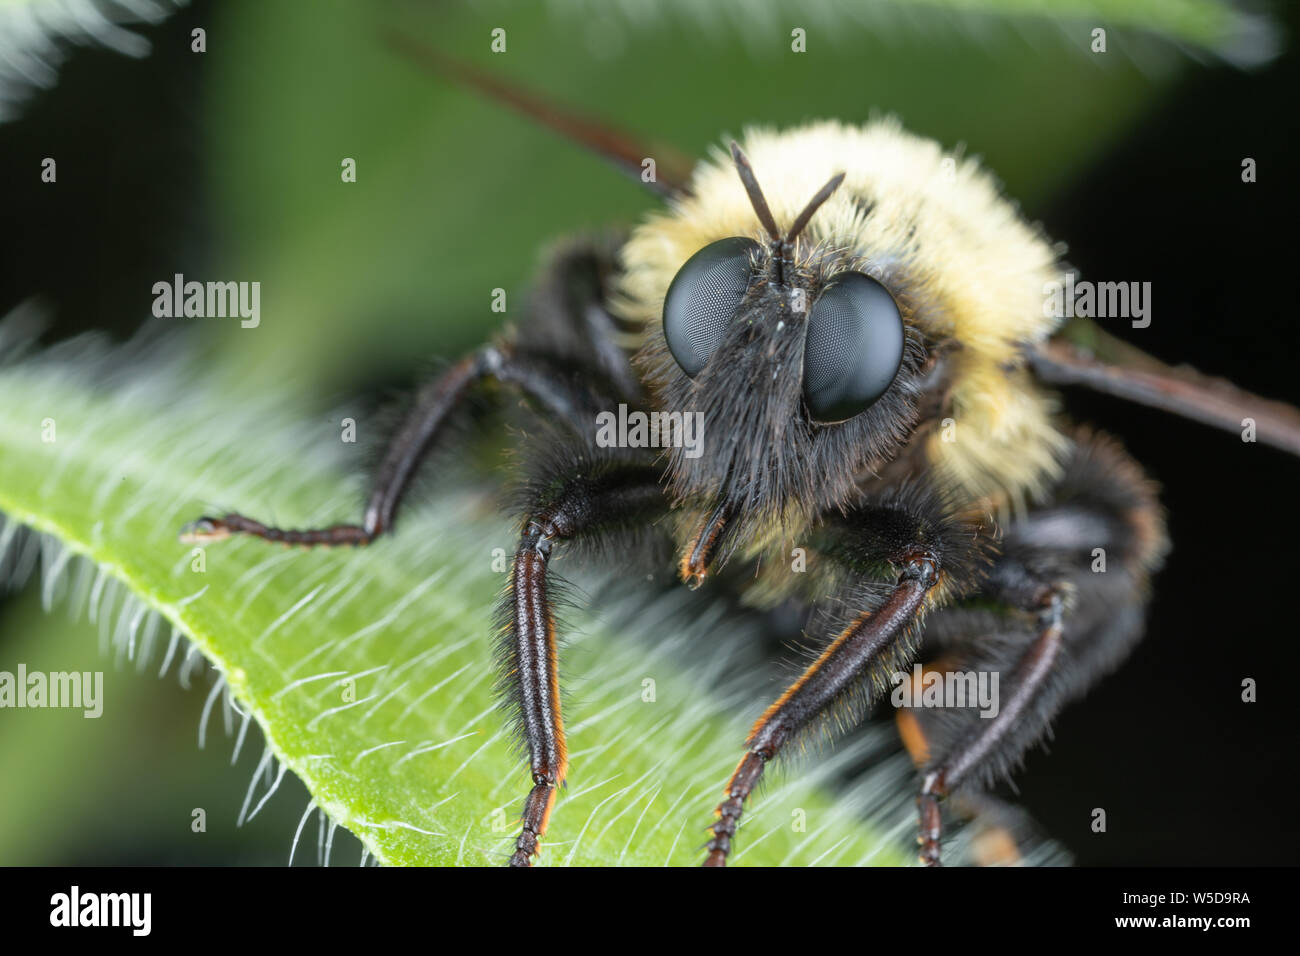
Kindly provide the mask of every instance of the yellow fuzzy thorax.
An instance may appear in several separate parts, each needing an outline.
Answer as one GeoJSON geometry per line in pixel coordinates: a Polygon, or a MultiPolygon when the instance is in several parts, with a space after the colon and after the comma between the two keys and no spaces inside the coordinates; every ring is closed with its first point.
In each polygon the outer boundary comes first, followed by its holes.
{"type": "MultiPolygon", "coordinates": [[[[936,142],[910,135],[892,118],[857,127],[824,120],[788,130],[749,129],[741,141],[778,224],[784,230],[819,188],[835,173],[845,172],[845,182],[815,215],[800,241],[811,247],[823,243],[850,250],[870,261],[887,261],[906,274],[913,298],[925,304],[904,317],[932,339],[960,342],[951,392],[951,424],[924,437],[931,466],[969,502],[985,500],[1017,508],[1056,475],[1060,451],[1068,441],[1051,423],[1052,403],[1023,368],[1021,346],[1048,338],[1060,321],[1044,315],[1044,285],[1060,279],[1057,250],[1002,197],[996,182],[975,160],[944,152],[936,142]]],[[[660,324],[665,293],[683,263],[706,244],[735,235],[767,241],[729,155],[717,148],[693,170],[689,196],[650,216],[634,230],[623,252],[625,270],[614,300],[620,315],[648,330],[660,324]]]]}

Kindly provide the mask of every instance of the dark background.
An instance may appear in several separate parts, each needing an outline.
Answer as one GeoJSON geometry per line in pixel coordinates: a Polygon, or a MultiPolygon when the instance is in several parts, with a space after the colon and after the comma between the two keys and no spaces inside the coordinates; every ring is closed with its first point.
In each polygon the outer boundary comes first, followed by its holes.
{"type": "MultiPolygon", "coordinates": [[[[1243,456],[1238,439],[1138,406],[1077,391],[1069,394],[1070,413],[1119,435],[1162,487],[1174,549],[1156,581],[1147,637],[1124,668],[1058,720],[1051,758],[1033,754],[1018,783],[1031,810],[1085,862],[1194,864],[1217,863],[1295,864],[1299,826],[1291,801],[1277,798],[1293,789],[1297,726],[1289,687],[1300,663],[1291,611],[1296,563],[1290,545],[1300,531],[1294,495],[1300,480],[1300,460],[1256,444],[1243,456]],[[1107,807],[1110,825],[1124,827],[1124,845],[1069,835],[1071,816],[1086,804],[1107,807]],[[1240,703],[1240,684],[1246,676],[1258,681],[1258,704],[1240,703]],[[1113,778],[1127,782],[1120,792],[1108,786],[1113,778]]],[[[1249,76],[1229,69],[1208,70],[1181,83],[1174,96],[1042,213],[1050,234],[1069,238],[1071,260],[1084,275],[1127,275],[1136,268],[1153,282],[1154,318],[1150,328],[1126,336],[1152,354],[1228,378],[1264,396],[1300,403],[1296,372],[1293,233],[1297,210],[1291,151],[1297,141],[1296,111],[1284,105],[1297,88],[1297,58],[1292,52],[1268,69],[1249,76]],[[1247,187],[1231,172],[1247,154],[1276,172],[1247,187]]]]}
{"type": "MultiPolygon", "coordinates": [[[[1084,864],[1294,864],[1300,832],[1291,798],[1296,735],[1292,685],[1300,667],[1293,608],[1299,460],[1151,410],[1080,392],[1069,393],[1069,413],[1118,435],[1161,485],[1175,549],[1157,581],[1147,637],[1120,671],[1058,719],[1049,755],[1036,750],[1015,780],[1025,807],[1084,864]],[[1095,836],[1088,828],[1092,807],[1107,809],[1109,833],[1095,836]],[[1259,703],[1241,703],[1241,680],[1257,680],[1259,703]]],[[[1069,260],[1085,277],[1152,282],[1154,320],[1147,330],[1117,329],[1146,352],[1226,377],[1265,396],[1300,403],[1296,366],[1294,255],[1297,55],[1289,50],[1267,66],[1246,72],[1205,55],[1178,68],[1172,79],[1134,81],[1132,117],[1096,137],[1081,133],[1076,169],[1055,177],[1001,172],[1029,215],[1069,245],[1069,260]],[[1258,183],[1241,183],[1241,159],[1258,162],[1258,183]]],[[[0,231],[0,316],[35,296],[45,305],[49,343],[89,329],[127,338],[147,313],[139,291],[172,271],[201,273],[212,261],[238,261],[245,238],[222,206],[231,190],[195,187],[213,174],[207,63],[196,69],[187,42],[192,25],[220,23],[212,6],[199,2],[159,27],[144,28],[156,51],[143,61],[89,48],[72,52],[57,87],[34,95],[21,118],[0,126],[0,204],[9,228],[0,231]],[[45,190],[33,173],[43,155],[59,155],[60,187],[45,190]]],[[[415,380],[426,365],[412,355],[451,355],[487,334],[480,320],[429,329],[426,307],[412,336],[316,367],[323,405],[339,394],[379,394],[415,380]]],[[[202,695],[143,680],[151,719],[181,730],[134,742],[135,763],[164,783],[169,752],[193,774],[230,777],[232,793],[241,794],[248,774],[223,771],[220,758],[196,763],[190,741],[202,695]]],[[[490,117],[503,141],[558,150],[582,198],[573,217],[593,221],[605,195],[619,195],[608,221],[626,220],[648,202],[580,157],[464,93],[440,90],[465,115],[490,117]]],[[[986,105],[963,119],[977,153],[1006,153],[1032,172],[1044,133],[1014,104],[986,105]],[[1000,130],[996,149],[978,139],[981,126],[1000,130]]],[[[184,858],[167,837],[135,824],[130,841],[99,835],[91,848],[72,831],[38,862],[158,862],[184,858]]],[[[526,276],[550,223],[521,224],[508,216],[484,227],[487,242],[466,244],[463,255],[509,257],[511,275],[526,276]],[[491,245],[492,230],[510,232],[510,243],[491,245]]],[[[693,130],[769,118],[761,105],[714,123],[708,106],[621,102],[616,112],[627,127],[655,129],[654,110],[694,111],[682,147],[697,148],[693,130]]],[[[273,819],[208,860],[279,860],[293,819],[273,819]]],[[[379,307],[379,337],[416,319],[391,296],[379,307]]],[[[929,76],[950,111],[961,113],[960,85],[929,76]]],[[[830,111],[782,101],[772,106],[772,120],[830,111]]],[[[539,85],[584,88],[558,63],[539,85]]],[[[13,601],[0,607],[0,646],[12,639],[13,601]]],[[[1010,67],[982,52],[975,62],[991,75],[1010,67]]],[[[419,147],[453,151],[459,141],[434,138],[419,147]]],[[[922,113],[921,126],[937,135],[944,122],[922,113]]],[[[129,806],[130,787],[107,787],[129,806]]],[[[887,91],[870,105],[895,109],[887,91]]],[[[852,50],[837,52],[849,69],[857,61],[852,50]]],[[[600,111],[599,92],[583,105],[600,111]]],[[[925,43],[906,33],[899,45],[925,43]]]]}

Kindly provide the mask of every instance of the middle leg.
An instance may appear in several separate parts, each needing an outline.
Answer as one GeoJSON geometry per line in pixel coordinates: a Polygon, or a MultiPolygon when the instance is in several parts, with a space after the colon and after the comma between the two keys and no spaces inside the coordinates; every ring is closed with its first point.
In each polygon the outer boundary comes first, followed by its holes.
{"type": "Polygon", "coordinates": [[[1007,526],[999,556],[970,607],[944,608],[930,623],[925,638],[940,649],[942,666],[963,674],[1005,674],[997,713],[987,717],[974,707],[909,712],[930,753],[924,765],[919,802],[921,861],[931,866],[940,865],[941,801],[951,793],[980,794],[1008,775],[1015,762],[1047,732],[1048,724],[1061,708],[1124,658],[1141,634],[1150,574],[1159,566],[1166,548],[1162,516],[1152,485],[1116,444],[1102,437],[1081,431],[1058,486],[1028,514],[1007,526]]]}

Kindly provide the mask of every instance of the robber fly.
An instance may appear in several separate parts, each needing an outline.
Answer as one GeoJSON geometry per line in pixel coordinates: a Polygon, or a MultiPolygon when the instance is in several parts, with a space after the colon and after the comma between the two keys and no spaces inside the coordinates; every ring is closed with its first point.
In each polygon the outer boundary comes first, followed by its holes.
{"type": "MultiPolygon", "coordinates": [[[[917,765],[920,860],[940,864],[944,798],[965,793],[975,805],[1046,732],[1050,719],[1126,656],[1142,633],[1150,582],[1169,545],[1152,483],[1114,440],[1060,420],[1051,384],[1082,384],[1232,429],[1251,416],[1262,440],[1300,454],[1300,413],[1127,350],[1110,363],[1055,336],[1062,322],[1044,310],[1044,289],[1062,276],[1059,249],[1020,216],[983,168],[885,120],[861,126],[822,121],[783,131],[754,130],[696,165],[688,179],[659,175],[649,184],[670,200],[618,242],[569,243],[552,260],[529,316],[514,330],[457,362],[423,390],[382,460],[361,523],[306,530],[281,530],[237,514],[202,518],[185,531],[190,540],[241,534],[297,545],[365,545],[391,530],[411,479],[465,398],[487,380],[519,391],[554,428],[543,450],[531,449],[518,544],[503,601],[502,686],[529,755],[531,781],[511,865],[531,865],[567,769],[551,565],[563,552],[651,530],[673,536],[681,582],[697,588],[726,560],[751,568],[748,599],[768,605],[793,597],[817,608],[807,630],[822,652],[755,723],[716,812],[704,864],[725,866],[746,804],[770,763],[829,715],[857,717],[882,697],[892,675],[920,658],[931,671],[1000,674],[1000,708],[990,720],[974,708],[898,709],[899,733],[917,765]],[[619,407],[701,416],[702,448],[619,448],[596,442],[598,416],[619,407]],[[804,574],[791,569],[792,548],[808,553],[804,574]],[[1094,573],[1098,548],[1106,554],[1106,573],[1094,573]]],[[[640,176],[649,153],[627,138],[409,43],[408,51],[582,142],[640,176]]]]}

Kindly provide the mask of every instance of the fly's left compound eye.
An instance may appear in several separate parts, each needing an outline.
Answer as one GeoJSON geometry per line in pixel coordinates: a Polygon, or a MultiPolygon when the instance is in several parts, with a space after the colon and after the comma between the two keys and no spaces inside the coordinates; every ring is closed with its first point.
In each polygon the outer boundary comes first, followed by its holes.
{"type": "Polygon", "coordinates": [[[663,322],[668,347],[675,360],[688,376],[693,377],[702,369],[719,345],[730,321],[745,294],[751,277],[753,256],[761,247],[753,239],[734,237],[714,242],[698,251],[681,267],[670,286],[665,299],[663,322]]]}
{"type": "Polygon", "coordinates": [[[903,361],[904,333],[900,312],[892,296],[880,283],[863,274],[851,272],[835,277],[813,305],[809,313],[804,362],[804,397],[815,420],[824,423],[840,422],[856,416],[880,398],[892,383],[903,361]]]}

